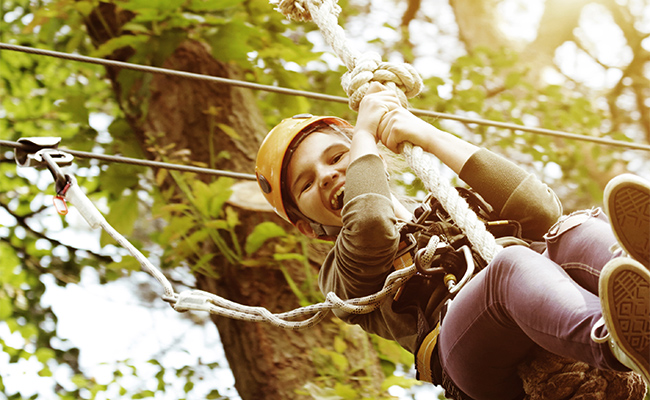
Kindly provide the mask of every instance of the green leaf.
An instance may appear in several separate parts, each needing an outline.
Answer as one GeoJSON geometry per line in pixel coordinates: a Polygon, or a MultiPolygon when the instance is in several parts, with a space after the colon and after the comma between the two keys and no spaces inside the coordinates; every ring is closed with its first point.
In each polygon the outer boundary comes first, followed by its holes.
{"type": "Polygon", "coordinates": [[[204,225],[205,228],[210,229],[228,229],[229,225],[227,221],[223,220],[213,220],[206,222],[204,225]]]}
{"type": "Polygon", "coordinates": [[[136,394],[131,398],[136,399],[140,399],[154,397],[155,395],[155,393],[153,391],[149,390],[145,390],[141,392],[136,394]]]}
{"type": "Polygon", "coordinates": [[[89,113],[88,109],[85,104],[86,100],[86,96],[79,94],[73,94],[68,96],[62,101],[56,103],[59,112],[70,114],[72,122],[83,124],[87,124],[89,119],[89,113]]]}
{"type": "Polygon", "coordinates": [[[77,374],[70,378],[71,382],[77,386],[79,388],[83,388],[87,387],[89,382],[88,381],[84,376],[80,374],[77,374]]]}
{"type": "Polygon", "coordinates": [[[11,299],[5,294],[0,292],[0,320],[4,321],[5,320],[9,318],[13,313],[13,307],[11,299]]]}
{"type": "Polygon", "coordinates": [[[229,227],[233,228],[240,224],[239,215],[236,210],[235,210],[231,207],[226,207],[225,212],[226,216],[226,220],[229,227]]]}
{"type": "Polygon", "coordinates": [[[307,259],[306,258],[303,254],[295,253],[275,253],[273,256],[274,260],[278,261],[295,260],[303,262],[307,259]]]}
{"type": "Polygon", "coordinates": [[[224,61],[235,61],[245,63],[248,59],[248,53],[257,50],[249,44],[249,39],[257,34],[257,29],[241,21],[234,19],[218,27],[217,32],[210,36],[206,36],[206,39],[211,46],[212,50],[212,54],[216,59],[224,61]]]}
{"type": "Polygon", "coordinates": [[[149,40],[149,36],[145,35],[123,35],[112,38],[104,43],[91,53],[91,57],[103,57],[107,56],[111,54],[115,51],[124,47],[137,47],[142,45],[149,40]]]}
{"type": "Polygon", "coordinates": [[[373,336],[373,341],[378,351],[379,357],[394,364],[401,364],[409,366],[414,363],[413,355],[407,351],[394,341],[384,339],[377,336],[373,336]]]}
{"type": "Polygon", "coordinates": [[[121,261],[109,263],[106,267],[107,269],[119,271],[123,270],[132,271],[138,271],[142,268],[139,262],[133,257],[129,256],[124,256],[121,261]]]}
{"type": "Polygon", "coordinates": [[[513,72],[507,75],[504,85],[507,89],[511,89],[518,85],[521,81],[522,75],[520,72],[513,72]]]}
{"type": "Polygon", "coordinates": [[[383,391],[387,391],[390,387],[395,386],[399,386],[407,389],[413,386],[422,384],[415,379],[403,376],[391,375],[385,379],[382,383],[381,388],[383,391]]]}
{"type": "Polygon", "coordinates": [[[347,349],[347,345],[344,339],[339,336],[336,336],[334,340],[334,348],[336,352],[343,354],[347,349]]]}
{"type": "Polygon", "coordinates": [[[51,359],[55,358],[56,355],[54,350],[50,349],[51,348],[41,347],[43,348],[38,348],[34,353],[40,363],[45,363],[51,359]]]}
{"type": "Polygon", "coordinates": [[[245,0],[191,0],[189,6],[192,11],[212,11],[221,10],[235,6],[243,2],[245,0]]]}
{"type": "Polygon", "coordinates": [[[266,221],[268,222],[263,222],[256,226],[251,234],[247,237],[245,245],[245,252],[249,255],[258,250],[268,239],[287,236],[285,230],[275,223],[266,221]]]}
{"type": "Polygon", "coordinates": [[[46,366],[45,366],[38,372],[38,376],[43,377],[52,377],[53,375],[53,374],[50,368],[46,366]]]}
{"type": "Polygon", "coordinates": [[[160,12],[171,11],[177,10],[187,0],[129,0],[127,1],[120,1],[119,3],[122,8],[129,10],[136,11],[136,12],[148,9],[152,9],[160,12]]]}
{"type": "Polygon", "coordinates": [[[340,382],[335,383],[334,392],[342,398],[351,400],[359,398],[359,393],[352,386],[348,384],[344,384],[340,382]]]}
{"type": "Polygon", "coordinates": [[[227,135],[231,138],[236,140],[240,140],[241,136],[231,127],[227,125],[218,122],[217,126],[227,135]]]}
{"type": "MultiPolygon", "coordinates": [[[[134,222],[138,219],[139,213],[137,193],[133,191],[130,195],[124,196],[118,200],[112,205],[109,214],[105,217],[109,223],[117,232],[126,237],[130,236],[133,232],[134,222]]],[[[103,246],[113,242],[109,235],[103,231],[99,242],[103,246]]]]}
{"type": "Polygon", "coordinates": [[[329,352],[328,356],[329,355],[333,364],[339,371],[344,372],[348,370],[349,364],[348,360],[347,359],[344,355],[334,352],[329,352]]]}
{"type": "Polygon", "coordinates": [[[78,11],[84,16],[88,16],[92,11],[94,7],[91,1],[78,1],[74,3],[74,8],[78,11]]]}
{"type": "Polygon", "coordinates": [[[221,399],[222,397],[218,391],[219,390],[213,389],[206,397],[207,400],[221,399]]]}

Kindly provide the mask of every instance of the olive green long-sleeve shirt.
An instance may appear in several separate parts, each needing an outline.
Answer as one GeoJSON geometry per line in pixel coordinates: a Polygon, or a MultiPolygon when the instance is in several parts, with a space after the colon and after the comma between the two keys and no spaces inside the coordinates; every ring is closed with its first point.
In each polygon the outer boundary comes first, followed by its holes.
{"type": "MultiPolygon", "coordinates": [[[[381,159],[373,154],[356,159],[349,167],[346,174],[346,186],[342,219],[343,227],[332,249],[324,261],[319,274],[319,285],[323,293],[333,292],[343,299],[357,298],[376,293],[381,289],[387,276],[394,271],[393,262],[397,252],[400,238],[388,184],[381,159]]],[[[501,218],[520,221],[524,237],[539,241],[562,213],[562,207],[556,195],[535,177],[509,161],[485,149],[480,149],[469,158],[458,176],[486,200],[501,218]]],[[[366,331],[397,342],[411,352],[415,351],[417,336],[417,323],[412,316],[393,312],[391,307],[393,300],[389,298],[376,310],[368,314],[350,314],[340,311],[334,313],[349,324],[358,324],[366,331]]],[[[433,327],[438,317],[432,313],[425,316],[433,327]]],[[[434,292],[420,294],[426,297],[434,292]]]]}

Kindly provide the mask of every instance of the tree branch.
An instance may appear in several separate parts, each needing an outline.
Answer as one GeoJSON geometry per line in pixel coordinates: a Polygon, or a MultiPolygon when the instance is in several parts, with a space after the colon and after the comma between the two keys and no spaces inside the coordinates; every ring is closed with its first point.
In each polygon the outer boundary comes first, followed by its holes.
{"type": "Polygon", "coordinates": [[[402,27],[406,28],[415,17],[420,8],[421,4],[421,0],[408,0],[408,5],[407,9],[403,15],[401,25],[402,27]]]}
{"type": "Polygon", "coordinates": [[[113,261],[112,257],[99,254],[87,249],[80,249],[70,245],[65,244],[58,240],[49,237],[43,233],[35,230],[27,224],[27,219],[47,208],[45,206],[40,209],[27,215],[19,215],[10,209],[7,204],[0,202],[0,206],[9,214],[14,217],[19,225],[38,238],[48,240],[54,247],[61,246],[73,253],[77,251],[85,251],[100,262],[109,263],[113,261]]]}

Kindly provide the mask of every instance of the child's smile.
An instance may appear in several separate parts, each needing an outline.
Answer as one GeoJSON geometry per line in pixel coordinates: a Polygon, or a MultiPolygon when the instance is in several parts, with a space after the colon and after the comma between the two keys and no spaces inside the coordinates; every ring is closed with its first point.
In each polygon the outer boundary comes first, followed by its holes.
{"type": "Polygon", "coordinates": [[[303,140],[293,154],[287,169],[287,186],[291,196],[301,212],[308,218],[325,225],[341,226],[341,211],[343,204],[346,171],[349,164],[349,141],[343,136],[319,132],[313,132],[303,140]]]}

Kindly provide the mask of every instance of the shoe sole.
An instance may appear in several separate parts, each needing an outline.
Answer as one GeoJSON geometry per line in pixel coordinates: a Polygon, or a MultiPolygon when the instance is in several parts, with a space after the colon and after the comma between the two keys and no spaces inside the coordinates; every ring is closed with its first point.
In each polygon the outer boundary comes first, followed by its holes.
{"type": "Polygon", "coordinates": [[[621,257],[612,260],[603,268],[599,282],[599,290],[604,319],[611,337],[618,346],[635,364],[639,368],[636,372],[640,373],[646,382],[650,382],[650,272],[639,263],[629,258],[621,257]]]}
{"type": "Polygon", "coordinates": [[[615,235],[623,249],[626,253],[650,269],[650,185],[638,177],[630,174],[625,174],[612,179],[605,189],[605,211],[609,218],[615,235]]]}

